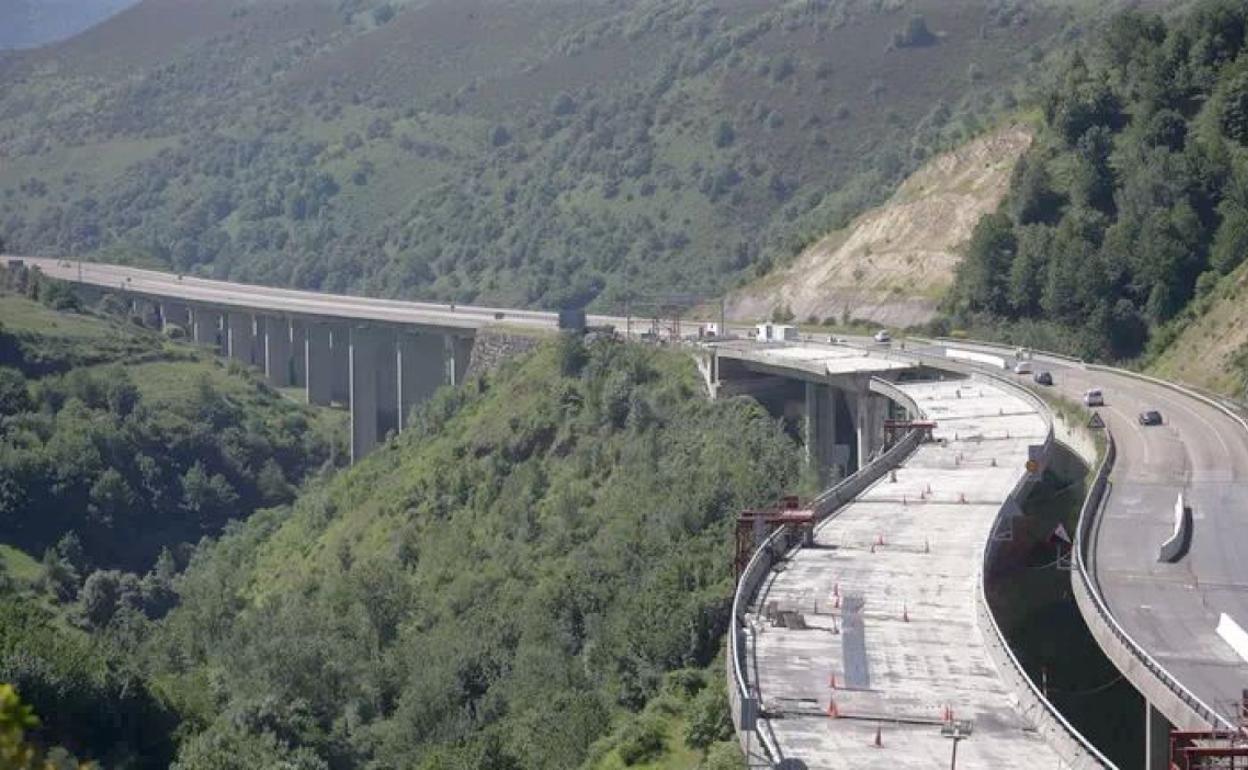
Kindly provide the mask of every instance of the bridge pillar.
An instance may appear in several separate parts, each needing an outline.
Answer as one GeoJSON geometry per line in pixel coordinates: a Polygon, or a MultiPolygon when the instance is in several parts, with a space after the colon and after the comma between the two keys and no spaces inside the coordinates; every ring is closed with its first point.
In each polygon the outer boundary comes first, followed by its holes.
{"type": "Polygon", "coordinates": [[[254,353],[256,335],[254,319],[250,313],[232,311],[227,316],[226,324],[227,330],[227,354],[230,359],[236,360],[248,365],[254,365],[256,361],[254,353]]]}
{"type": "Polygon", "coordinates": [[[448,367],[445,360],[447,350],[445,340],[436,335],[400,333],[398,339],[399,431],[406,430],[411,411],[432,396],[439,386],[445,384],[448,367]]]}
{"type": "Polygon", "coordinates": [[[324,324],[308,323],[304,331],[304,361],[305,369],[304,378],[306,389],[307,404],[327,406],[333,401],[332,388],[333,380],[331,346],[331,327],[324,324]]]}
{"type": "Polygon", "coordinates": [[[821,485],[826,485],[834,474],[837,418],[836,411],[836,389],[830,385],[807,382],[805,386],[805,423],[804,440],[807,463],[817,471],[821,485]]]}
{"type": "Polygon", "coordinates": [[[197,344],[211,348],[218,353],[222,352],[221,337],[222,313],[214,309],[192,306],[191,334],[193,341],[197,344]]]}
{"type": "Polygon", "coordinates": [[[474,338],[470,337],[459,337],[452,335],[446,335],[447,354],[447,376],[446,381],[453,387],[457,387],[463,383],[470,361],[474,338]]]}
{"type": "Polygon", "coordinates": [[[1171,766],[1169,748],[1169,742],[1171,725],[1160,711],[1155,708],[1151,702],[1146,699],[1144,704],[1145,734],[1145,770],[1168,770],[1171,766]]]}
{"type": "Polygon", "coordinates": [[[175,302],[162,301],[158,304],[161,318],[161,330],[166,332],[171,325],[176,326],[189,333],[190,329],[190,310],[187,305],[175,302]]]}
{"type": "Polygon", "coordinates": [[[376,329],[379,340],[376,362],[377,371],[378,435],[379,440],[384,440],[392,433],[398,433],[400,425],[400,408],[398,358],[395,332],[390,329],[376,329]]]}
{"type": "Polygon", "coordinates": [[[263,334],[264,367],[267,381],[274,387],[285,387],[291,384],[291,323],[285,318],[266,316],[262,318],[263,334]]]}
{"type": "Polygon", "coordinates": [[[349,332],[349,364],[352,462],[356,462],[370,452],[391,430],[397,430],[398,392],[397,358],[393,331],[371,327],[352,327],[349,332]]]}
{"type": "Polygon", "coordinates": [[[349,332],[349,366],[351,429],[351,458],[353,463],[357,462],[378,444],[377,392],[377,360],[379,356],[380,339],[372,328],[352,328],[349,332]]]}
{"type": "Polygon", "coordinates": [[[291,330],[291,384],[297,387],[306,387],[307,382],[306,373],[306,334],[307,324],[302,320],[291,320],[290,324],[291,330]]]}
{"type": "Polygon", "coordinates": [[[345,405],[350,402],[350,369],[349,365],[350,343],[350,330],[348,326],[343,324],[335,324],[330,327],[330,373],[331,401],[345,405]]]}

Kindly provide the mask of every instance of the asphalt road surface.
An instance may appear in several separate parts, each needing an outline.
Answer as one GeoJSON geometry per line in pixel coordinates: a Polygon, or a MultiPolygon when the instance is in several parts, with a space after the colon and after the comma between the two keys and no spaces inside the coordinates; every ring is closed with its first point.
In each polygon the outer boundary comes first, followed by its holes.
{"type": "Polygon", "coordinates": [[[1125,375],[1088,369],[1077,364],[1036,356],[1034,371],[1052,371],[1055,391],[1077,402],[1088,389],[1101,388],[1107,404],[1097,409],[1113,434],[1118,448],[1108,499],[1092,535],[1090,569],[1113,616],[1130,636],[1177,679],[1216,712],[1237,724],[1240,699],[1248,683],[1248,664],[1215,632],[1222,612],[1248,628],[1248,431],[1224,412],[1175,390],[1125,375]],[[1173,533],[1175,502],[1182,493],[1193,512],[1193,534],[1189,552],[1174,564],[1158,561],[1159,546],[1173,533]],[[1160,426],[1140,426],[1137,415],[1148,408],[1160,411],[1164,421],[1160,426]]]}

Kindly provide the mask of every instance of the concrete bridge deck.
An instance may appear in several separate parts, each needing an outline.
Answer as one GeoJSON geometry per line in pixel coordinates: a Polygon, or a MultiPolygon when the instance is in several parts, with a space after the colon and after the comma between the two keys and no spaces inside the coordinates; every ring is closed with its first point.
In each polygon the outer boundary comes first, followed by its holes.
{"type": "Polygon", "coordinates": [[[1044,443],[1048,425],[1030,402],[986,382],[909,383],[901,386],[938,425],[936,443],[921,446],[892,477],[886,476],[818,528],[815,546],[800,549],[778,565],[761,588],[748,618],[747,659],[763,705],[759,731],[770,733],[785,759],[800,760],[808,768],[930,768],[948,765],[952,745],[939,731],[947,706],[957,720],[972,719],[975,733],[958,747],[959,768],[1060,767],[1059,757],[1019,711],[1017,698],[1003,680],[987,650],[976,603],[983,555],[999,513],[1024,475],[1029,445],[1044,443]],[[771,624],[765,617],[777,608],[801,612],[807,629],[793,629],[771,624]],[[881,731],[882,747],[873,745],[877,729],[881,731]],[[834,701],[837,719],[827,714],[834,701]]]}

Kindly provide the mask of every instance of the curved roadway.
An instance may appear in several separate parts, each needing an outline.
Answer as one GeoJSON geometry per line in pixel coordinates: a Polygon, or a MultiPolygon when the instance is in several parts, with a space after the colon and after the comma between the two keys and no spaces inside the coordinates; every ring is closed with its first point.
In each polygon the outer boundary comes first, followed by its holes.
{"type": "MultiPolygon", "coordinates": [[[[1164,386],[1063,361],[1040,358],[1036,366],[1053,370],[1056,391],[1075,399],[1091,386],[1104,389],[1107,403],[1100,411],[1117,439],[1119,453],[1105,510],[1094,533],[1094,574],[1110,610],[1129,635],[1206,704],[1230,720],[1236,717],[1243,688],[1248,687],[1248,664],[1215,632],[1222,612],[1242,625],[1248,625],[1248,431],[1223,411],[1164,386]],[[1158,563],[1156,550],[1172,530],[1175,499],[1183,491],[1194,513],[1194,534],[1189,553],[1175,564],[1158,563]],[[1136,413],[1148,407],[1161,410],[1166,424],[1148,428],[1137,424],[1136,413]]],[[[476,308],[349,297],[221,282],[107,265],[25,258],[53,277],[86,282],[152,296],[300,314],[403,323],[421,323],[470,328],[496,324],[554,328],[555,314],[497,308],[476,308]]],[[[597,317],[590,322],[617,322],[621,319],[597,317]]]]}
{"type": "MultiPolygon", "coordinates": [[[[1222,613],[1248,628],[1248,433],[1242,424],[1215,406],[1166,386],[1121,373],[1037,355],[1033,368],[1053,372],[1055,392],[1077,401],[1090,388],[1103,389],[1106,405],[1097,409],[1114,435],[1118,453],[1111,475],[1109,496],[1092,532],[1089,566],[1112,615],[1132,638],[1185,687],[1231,724],[1238,724],[1239,703],[1248,684],[1248,664],[1216,631],[1222,613]],[[1175,503],[1181,492],[1194,513],[1189,552],[1173,564],[1158,561],[1159,547],[1173,532],[1175,503]],[[1164,421],[1160,426],[1140,426],[1137,415],[1146,408],[1160,410],[1164,421]]],[[[1191,725],[1191,715],[1167,713],[1171,723],[1191,725]]]]}

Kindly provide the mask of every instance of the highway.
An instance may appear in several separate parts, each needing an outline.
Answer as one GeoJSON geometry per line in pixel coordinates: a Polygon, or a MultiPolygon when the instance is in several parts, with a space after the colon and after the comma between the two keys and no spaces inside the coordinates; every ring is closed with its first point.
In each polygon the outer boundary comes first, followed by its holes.
{"type": "MultiPolygon", "coordinates": [[[[1101,387],[1108,403],[1100,411],[1115,437],[1118,449],[1105,508],[1092,532],[1090,570],[1114,618],[1132,639],[1203,703],[1229,722],[1238,720],[1238,703],[1248,683],[1248,663],[1216,631],[1222,612],[1243,626],[1248,625],[1248,430],[1231,416],[1195,397],[1135,377],[1059,359],[1036,356],[1035,368],[1053,371],[1055,392],[1077,401],[1087,388],[1101,387]],[[1189,552],[1175,564],[1158,562],[1158,547],[1172,532],[1175,500],[1182,492],[1193,510],[1194,532],[1189,552]],[[1158,409],[1166,419],[1162,426],[1140,426],[1135,417],[1143,409],[1158,409]]],[[[557,315],[548,312],[363,298],[239,284],[101,264],[40,258],[18,257],[50,276],[158,299],[201,303],[217,307],[363,322],[404,324],[470,331],[488,326],[551,330],[557,327],[557,315]]],[[[944,356],[946,348],[911,341],[906,352],[944,356]]],[[[623,326],[624,318],[592,315],[589,323],[623,326]]],[[[1165,714],[1172,722],[1183,723],[1174,713],[1165,714]]]]}
{"type": "Polygon", "coordinates": [[[1248,430],[1226,413],[1198,399],[1136,377],[1036,355],[1035,371],[1050,370],[1054,378],[1053,391],[1078,402],[1089,388],[1102,388],[1107,405],[1097,409],[1115,438],[1118,454],[1110,478],[1110,493],[1092,534],[1090,569],[1114,618],[1139,645],[1208,707],[1236,725],[1243,690],[1248,687],[1248,664],[1216,632],[1221,613],[1248,627],[1248,430]],[[1174,564],[1158,561],[1158,548],[1173,532],[1175,502],[1181,492],[1193,510],[1193,534],[1189,552],[1174,564]],[[1136,415],[1148,408],[1162,412],[1163,426],[1140,426],[1136,415]]]}

